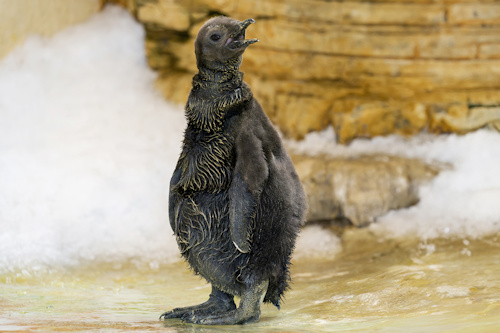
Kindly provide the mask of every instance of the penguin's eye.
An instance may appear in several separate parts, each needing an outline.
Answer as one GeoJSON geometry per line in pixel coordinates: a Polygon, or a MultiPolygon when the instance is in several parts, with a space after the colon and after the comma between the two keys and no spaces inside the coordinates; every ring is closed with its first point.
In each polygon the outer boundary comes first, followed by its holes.
{"type": "Polygon", "coordinates": [[[220,34],[215,33],[211,35],[210,38],[212,41],[216,41],[220,40],[221,36],[220,34]]]}

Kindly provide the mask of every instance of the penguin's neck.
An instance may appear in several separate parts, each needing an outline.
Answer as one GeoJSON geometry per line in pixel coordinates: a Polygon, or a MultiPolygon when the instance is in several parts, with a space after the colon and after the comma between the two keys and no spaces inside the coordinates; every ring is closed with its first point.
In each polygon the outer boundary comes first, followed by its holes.
{"type": "Polygon", "coordinates": [[[193,78],[192,89],[186,105],[186,113],[187,119],[190,125],[201,130],[208,132],[220,131],[228,114],[233,107],[249,100],[252,96],[250,89],[243,81],[243,72],[238,71],[238,67],[232,68],[224,68],[224,70],[203,67],[199,67],[199,71],[193,78]]]}
{"type": "Polygon", "coordinates": [[[198,74],[195,75],[193,82],[193,89],[195,86],[195,84],[199,84],[201,88],[208,89],[216,89],[223,93],[225,89],[223,88],[233,88],[235,89],[241,86],[243,81],[243,72],[240,72],[238,68],[233,68],[221,70],[202,67],[199,70],[198,74]]]}

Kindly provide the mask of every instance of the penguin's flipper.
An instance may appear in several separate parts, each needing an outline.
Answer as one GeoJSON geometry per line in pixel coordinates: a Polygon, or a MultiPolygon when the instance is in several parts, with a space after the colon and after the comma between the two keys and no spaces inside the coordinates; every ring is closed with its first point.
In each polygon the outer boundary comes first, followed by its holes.
{"type": "Polygon", "coordinates": [[[251,245],[253,223],[264,184],[269,175],[269,167],[265,157],[261,141],[256,133],[251,127],[239,134],[235,142],[236,154],[236,163],[231,186],[229,190],[230,204],[230,226],[231,238],[234,244],[241,253],[249,253],[251,245]]]}
{"type": "Polygon", "coordinates": [[[179,217],[178,219],[180,205],[182,205],[182,201],[180,199],[179,194],[171,189],[175,188],[179,181],[181,176],[181,171],[178,167],[174,172],[174,173],[171,179],[170,185],[169,198],[169,219],[172,230],[177,236],[178,232],[178,227],[179,217]]]}
{"type": "Polygon", "coordinates": [[[232,181],[231,187],[229,192],[230,198],[230,232],[233,243],[238,250],[243,253],[247,253],[250,251],[251,231],[251,226],[252,220],[255,214],[256,202],[248,188],[248,186],[242,179],[241,175],[236,174],[232,181]]]}

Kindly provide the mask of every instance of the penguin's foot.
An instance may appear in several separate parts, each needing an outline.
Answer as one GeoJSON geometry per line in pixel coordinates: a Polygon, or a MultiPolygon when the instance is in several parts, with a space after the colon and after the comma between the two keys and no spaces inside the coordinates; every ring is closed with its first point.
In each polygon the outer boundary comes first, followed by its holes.
{"type": "Polygon", "coordinates": [[[187,321],[188,318],[195,317],[211,315],[218,313],[222,313],[237,309],[233,299],[232,295],[225,293],[214,287],[212,287],[212,292],[210,295],[209,300],[201,304],[193,306],[181,308],[176,308],[170,311],[168,311],[162,314],[159,319],[164,320],[176,318],[187,321]]]}
{"type": "Polygon", "coordinates": [[[248,311],[244,311],[240,308],[223,313],[203,315],[196,314],[189,316],[184,317],[183,319],[185,322],[204,325],[228,325],[245,324],[259,321],[260,317],[260,310],[254,311],[250,313],[248,311]]]}
{"type": "Polygon", "coordinates": [[[267,290],[269,284],[267,280],[257,283],[247,284],[246,289],[241,298],[240,306],[236,309],[221,313],[221,312],[213,314],[202,314],[200,313],[186,316],[182,318],[185,321],[191,323],[207,325],[229,325],[253,323],[259,321],[261,313],[260,308],[267,290]]]}

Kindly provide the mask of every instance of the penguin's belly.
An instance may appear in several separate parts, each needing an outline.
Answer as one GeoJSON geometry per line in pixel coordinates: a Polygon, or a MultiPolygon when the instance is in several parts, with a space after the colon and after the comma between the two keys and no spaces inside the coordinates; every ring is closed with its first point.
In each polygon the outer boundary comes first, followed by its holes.
{"type": "Polygon", "coordinates": [[[179,220],[179,226],[177,234],[177,240],[182,254],[196,273],[202,276],[221,290],[239,296],[242,286],[238,279],[241,269],[248,261],[248,255],[239,252],[232,242],[229,227],[229,199],[226,192],[216,194],[203,192],[184,199],[179,206],[179,214],[183,214],[179,220]]]}

